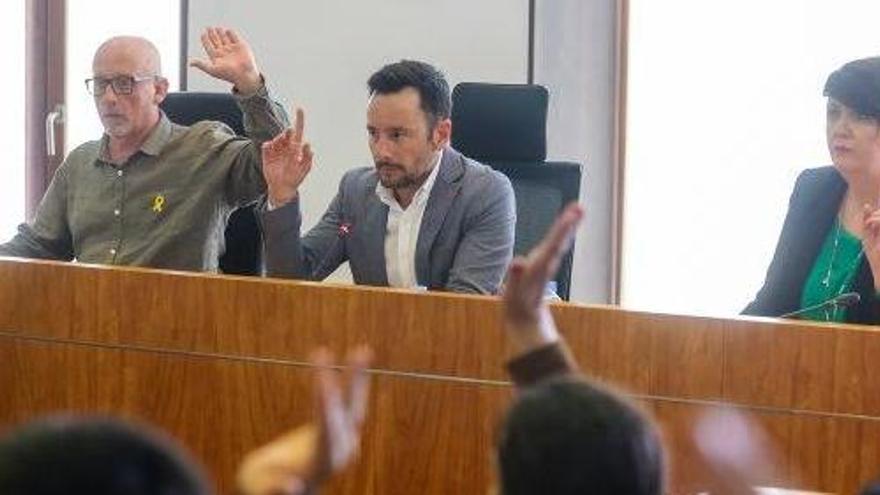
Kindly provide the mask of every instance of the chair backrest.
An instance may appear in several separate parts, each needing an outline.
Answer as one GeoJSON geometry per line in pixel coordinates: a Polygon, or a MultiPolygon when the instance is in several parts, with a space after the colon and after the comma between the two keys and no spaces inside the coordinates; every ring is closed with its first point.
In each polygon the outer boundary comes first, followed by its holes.
{"type": "MultiPolygon", "coordinates": [[[[489,165],[510,177],[516,198],[517,220],[514,253],[525,254],[541,240],[558,214],[569,202],[578,200],[581,181],[581,165],[574,162],[546,162],[546,118],[549,95],[545,87],[535,85],[471,83],[460,83],[453,89],[452,126],[452,146],[466,155],[489,165]]],[[[555,278],[557,294],[564,300],[569,299],[572,262],[571,249],[564,258],[555,278]]]]}
{"type": "MultiPolygon", "coordinates": [[[[225,231],[225,247],[219,261],[220,270],[224,273],[242,275],[257,275],[261,273],[262,259],[262,238],[255,206],[247,206],[235,210],[229,218],[225,231]]],[[[168,94],[160,106],[170,120],[175,123],[188,126],[200,121],[210,120],[226,123],[236,134],[244,135],[243,116],[232,95],[224,93],[180,92],[168,94]]]]}
{"type": "Polygon", "coordinates": [[[243,116],[233,96],[228,93],[188,92],[179,92],[175,93],[169,93],[160,106],[171,121],[179,124],[189,126],[201,121],[217,121],[222,122],[231,127],[234,132],[239,135],[244,135],[243,116]]]}

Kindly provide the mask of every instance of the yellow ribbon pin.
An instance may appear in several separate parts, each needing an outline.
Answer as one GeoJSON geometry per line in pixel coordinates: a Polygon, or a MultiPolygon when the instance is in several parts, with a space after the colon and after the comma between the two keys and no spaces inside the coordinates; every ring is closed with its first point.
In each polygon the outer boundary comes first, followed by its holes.
{"type": "Polygon", "coordinates": [[[153,201],[152,210],[157,213],[161,213],[163,209],[165,201],[165,197],[161,194],[159,194],[154,197],[153,201]]]}

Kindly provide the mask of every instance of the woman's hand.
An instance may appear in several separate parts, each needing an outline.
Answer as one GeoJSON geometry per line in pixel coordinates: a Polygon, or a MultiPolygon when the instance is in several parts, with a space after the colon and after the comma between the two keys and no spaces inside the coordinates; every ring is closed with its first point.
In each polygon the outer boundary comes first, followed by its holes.
{"type": "Polygon", "coordinates": [[[880,207],[876,207],[866,203],[863,207],[863,234],[862,243],[865,256],[868,261],[873,276],[875,291],[880,291],[880,207]]]}

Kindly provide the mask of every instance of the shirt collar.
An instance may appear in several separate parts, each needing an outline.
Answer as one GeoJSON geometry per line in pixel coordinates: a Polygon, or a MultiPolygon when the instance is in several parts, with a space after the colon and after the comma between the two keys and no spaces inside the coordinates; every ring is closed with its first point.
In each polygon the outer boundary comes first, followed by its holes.
{"type": "MultiPolygon", "coordinates": [[[[154,156],[158,156],[165,146],[171,139],[173,125],[167,117],[164,112],[160,110],[160,118],[158,123],[150,133],[139,149],[139,151],[147,155],[154,156]]],[[[104,161],[108,158],[107,148],[109,144],[109,136],[105,133],[101,140],[99,157],[100,155],[104,161]]]]}
{"type": "MultiPolygon", "coordinates": [[[[438,175],[443,154],[443,149],[440,148],[433,159],[433,167],[431,172],[424,182],[416,192],[413,198],[413,203],[420,203],[427,200],[429,196],[438,175]]],[[[380,183],[382,182],[377,182],[376,189],[376,194],[382,202],[388,205],[399,205],[393,193],[392,189],[387,188],[380,183]]]]}

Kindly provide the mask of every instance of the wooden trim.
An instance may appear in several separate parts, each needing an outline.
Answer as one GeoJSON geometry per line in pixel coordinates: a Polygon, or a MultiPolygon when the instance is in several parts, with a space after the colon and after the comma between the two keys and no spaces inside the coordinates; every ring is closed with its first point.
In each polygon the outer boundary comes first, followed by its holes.
{"type": "MultiPolygon", "coordinates": [[[[46,154],[45,116],[58,104],[64,104],[65,97],[65,0],[27,0],[26,21],[25,115],[26,217],[32,218],[57,166],[61,163],[62,158],[48,160],[46,154]]],[[[63,125],[56,129],[56,143],[63,157],[64,139],[63,125]]]]}
{"type": "Polygon", "coordinates": [[[621,304],[621,290],[623,235],[625,188],[626,129],[628,70],[629,0],[617,0],[617,34],[615,46],[615,87],[614,122],[615,126],[612,163],[613,167],[612,176],[612,212],[611,255],[612,267],[610,296],[612,304],[621,304]]]}
{"type": "Polygon", "coordinates": [[[45,86],[47,67],[46,45],[48,25],[47,20],[47,0],[28,0],[26,6],[25,81],[25,153],[26,179],[25,183],[26,217],[31,219],[45,188],[44,163],[45,152],[43,119],[47,108],[45,86]]]}

